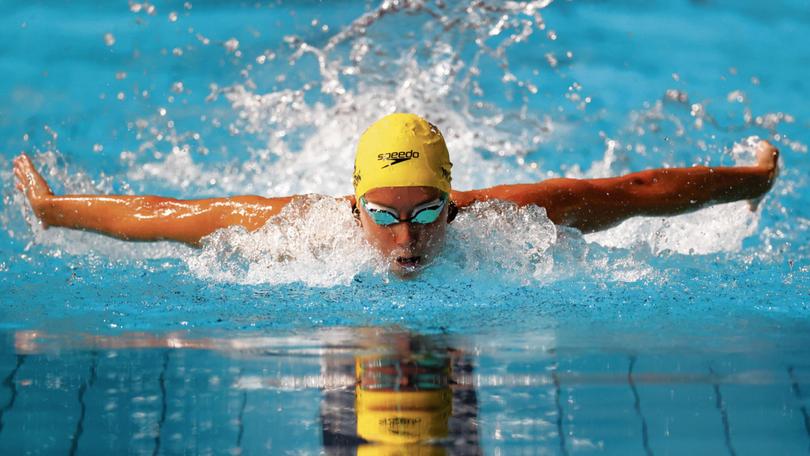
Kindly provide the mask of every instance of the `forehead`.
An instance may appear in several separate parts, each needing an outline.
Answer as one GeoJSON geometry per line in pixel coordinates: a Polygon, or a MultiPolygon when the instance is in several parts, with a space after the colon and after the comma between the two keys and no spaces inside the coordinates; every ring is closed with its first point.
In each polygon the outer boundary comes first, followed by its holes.
{"type": "Polygon", "coordinates": [[[411,207],[423,203],[431,201],[441,196],[441,190],[431,187],[382,187],[369,190],[364,196],[366,200],[377,204],[394,208],[411,207]]]}

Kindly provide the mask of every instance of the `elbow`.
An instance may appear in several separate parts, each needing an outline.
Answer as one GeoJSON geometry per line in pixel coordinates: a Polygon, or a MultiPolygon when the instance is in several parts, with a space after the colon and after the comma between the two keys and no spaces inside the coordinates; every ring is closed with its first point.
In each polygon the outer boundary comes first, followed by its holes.
{"type": "Polygon", "coordinates": [[[628,175],[626,185],[630,189],[644,189],[653,188],[660,185],[662,180],[661,177],[662,170],[646,170],[628,175]]]}
{"type": "Polygon", "coordinates": [[[672,195],[678,193],[676,188],[673,188],[670,181],[665,177],[666,170],[648,170],[627,176],[626,182],[618,189],[621,197],[616,200],[621,201],[626,205],[632,205],[639,206],[639,209],[646,209],[646,206],[651,205],[655,206],[671,199],[672,195]]]}

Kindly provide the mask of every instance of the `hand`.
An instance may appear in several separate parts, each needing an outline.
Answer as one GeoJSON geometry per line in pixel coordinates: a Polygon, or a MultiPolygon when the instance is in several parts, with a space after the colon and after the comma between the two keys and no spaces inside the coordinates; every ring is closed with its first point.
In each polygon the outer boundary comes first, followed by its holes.
{"type": "MultiPolygon", "coordinates": [[[[768,172],[768,187],[766,191],[771,188],[779,172],[778,166],[779,150],[768,141],[766,140],[761,140],[758,145],[756,155],[757,167],[762,168],[768,172]]],[[[756,211],[757,208],[763,197],[760,197],[755,199],[749,200],[749,206],[752,211],[756,211]]]]}
{"type": "MultiPolygon", "coordinates": [[[[47,182],[35,168],[29,157],[25,154],[21,154],[13,160],[14,171],[17,181],[15,186],[20,191],[24,193],[38,218],[42,219],[43,212],[46,208],[48,201],[53,197],[53,193],[47,182]]],[[[43,227],[47,228],[47,224],[43,221],[43,227]]]]}
{"type": "Polygon", "coordinates": [[[757,161],[757,166],[765,168],[771,171],[770,180],[772,182],[778,174],[778,166],[779,150],[769,142],[766,139],[759,142],[756,155],[757,161]]]}

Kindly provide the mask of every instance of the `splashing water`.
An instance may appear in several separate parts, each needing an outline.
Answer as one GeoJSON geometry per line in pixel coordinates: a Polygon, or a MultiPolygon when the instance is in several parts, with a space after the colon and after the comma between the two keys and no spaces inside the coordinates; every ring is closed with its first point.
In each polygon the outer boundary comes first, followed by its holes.
{"type": "Polygon", "coordinates": [[[468,209],[461,212],[451,226],[446,258],[461,274],[487,276],[498,274],[502,280],[526,283],[531,280],[543,280],[552,270],[554,262],[548,250],[557,242],[557,228],[547,217],[545,209],[535,206],[519,207],[514,204],[500,201],[491,201],[483,203],[477,203],[468,209]]]}
{"type": "MultiPolygon", "coordinates": [[[[455,164],[454,182],[460,187],[491,185],[514,179],[537,180],[537,172],[517,172],[511,167],[496,163],[488,173],[475,173],[475,165],[494,151],[500,157],[521,157],[537,147],[553,128],[548,117],[536,118],[524,109],[514,112],[500,110],[494,103],[501,96],[496,90],[488,101],[478,81],[481,73],[480,60],[490,58],[492,69],[503,73],[504,84],[522,98],[536,89],[530,82],[519,80],[510,73],[506,49],[525,40],[537,29],[545,26],[538,12],[550,2],[457,4],[406,1],[385,3],[356,19],[319,48],[294,35],[283,38],[289,49],[288,61],[298,78],[284,76],[290,87],[262,92],[259,87],[276,84],[276,80],[267,81],[261,69],[248,64],[243,73],[246,82],[222,87],[214,85],[210,98],[224,97],[234,114],[228,128],[235,134],[254,138],[248,158],[228,171],[208,172],[193,163],[187,148],[174,144],[167,159],[132,169],[128,177],[139,180],[152,178],[180,185],[217,180],[222,192],[253,192],[277,195],[294,193],[349,194],[355,142],[366,126],[384,115],[396,111],[418,112],[442,127],[455,164]],[[412,22],[419,33],[399,34],[385,25],[396,19],[412,22]],[[176,172],[180,163],[184,172],[176,172]]],[[[158,129],[154,134],[169,137],[173,134],[158,129]]]]}
{"type": "MultiPolygon", "coordinates": [[[[278,49],[252,46],[249,40],[230,38],[220,46],[239,70],[239,82],[215,80],[208,85],[207,108],[200,118],[213,127],[185,131],[178,126],[187,120],[179,107],[152,109],[149,114],[129,120],[139,145],[119,154],[124,173],[92,180],[88,174],[67,169],[55,141],[33,151],[44,151],[38,162],[61,191],[69,193],[106,193],[164,189],[189,195],[253,194],[278,195],[315,193],[336,196],[349,194],[355,141],[366,126],[386,113],[409,110],[426,116],[443,130],[454,162],[454,186],[461,189],[539,180],[550,177],[601,177],[652,166],[683,166],[694,162],[693,148],[744,164],[753,157],[754,140],[737,142],[727,151],[711,135],[762,130],[778,136],[780,127],[796,120],[783,113],[756,113],[743,91],[731,91],[725,102],[739,108],[740,126],[720,121],[706,102],[694,102],[686,92],[668,88],[660,99],[629,115],[626,128],[612,136],[600,131],[602,157],[581,166],[557,151],[578,147],[575,131],[596,122],[586,114],[594,98],[564,70],[574,62],[571,52],[559,47],[560,33],[548,29],[541,12],[552,2],[465,2],[386,1],[350,21],[330,37],[286,35],[278,49]],[[532,74],[517,70],[508,56],[527,45],[548,49],[541,70],[532,74]],[[554,93],[560,85],[565,87],[566,108],[533,98],[554,93]],[[229,145],[218,153],[208,148],[226,130],[229,145]]],[[[607,281],[631,281],[664,276],[650,262],[666,252],[694,255],[741,251],[745,239],[756,233],[761,216],[744,202],[718,206],[674,218],[636,218],[605,232],[584,236],[553,226],[541,208],[496,203],[478,204],[463,212],[450,228],[447,249],[435,267],[484,278],[497,272],[515,283],[528,284],[585,274],[607,281]]],[[[304,197],[252,234],[235,227],[213,234],[199,251],[163,243],[149,246],[104,239],[94,234],[40,229],[32,221],[34,243],[46,245],[53,255],[93,253],[118,258],[181,258],[195,278],[248,284],[301,282],[309,286],[345,285],[366,271],[386,277],[383,261],[368,247],[345,205],[331,198],[304,197]]],[[[2,222],[14,235],[24,237],[26,229],[14,212],[24,207],[20,195],[7,196],[2,222]]],[[[181,99],[193,84],[173,80],[168,100],[181,99]]],[[[804,145],[783,135],[783,143],[803,154],[804,145]]],[[[110,148],[94,147],[95,153],[105,153],[110,148]]]]}
{"type": "Polygon", "coordinates": [[[341,284],[349,284],[358,273],[365,270],[383,271],[385,266],[382,258],[365,242],[360,229],[345,202],[328,197],[310,196],[293,201],[259,230],[249,233],[240,227],[221,230],[208,237],[201,252],[185,258],[191,272],[203,279],[249,284],[302,282],[309,286],[331,286],[341,284]]]}

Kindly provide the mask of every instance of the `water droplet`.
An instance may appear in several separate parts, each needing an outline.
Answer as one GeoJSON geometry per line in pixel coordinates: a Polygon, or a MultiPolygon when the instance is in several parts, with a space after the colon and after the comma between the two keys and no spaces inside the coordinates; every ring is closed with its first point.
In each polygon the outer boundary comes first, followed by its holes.
{"type": "Polygon", "coordinates": [[[116,80],[122,80],[126,78],[127,77],[127,73],[122,71],[118,72],[116,72],[115,76],[116,80]]]}
{"type": "Polygon", "coordinates": [[[116,96],[116,97],[119,101],[123,101],[125,99],[125,95],[124,92],[118,92],[116,96]]]}
{"type": "Polygon", "coordinates": [[[116,40],[113,34],[108,32],[104,36],[104,41],[107,46],[112,46],[115,44],[116,40]]]}
{"type": "Polygon", "coordinates": [[[727,96],[727,101],[730,102],[734,102],[743,103],[745,100],[745,95],[742,91],[738,90],[737,90],[730,92],[727,96]]]}
{"type": "Polygon", "coordinates": [[[239,41],[235,38],[231,38],[224,42],[224,46],[228,52],[234,52],[238,49],[239,45],[239,41]]]}
{"type": "Polygon", "coordinates": [[[168,18],[170,22],[176,22],[178,18],[178,14],[175,12],[173,11],[169,13],[168,18]]]}
{"type": "Polygon", "coordinates": [[[686,92],[675,89],[668,89],[665,94],[665,98],[668,100],[683,103],[688,103],[688,95],[686,92]]]}
{"type": "Polygon", "coordinates": [[[178,93],[182,93],[184,89],[184,85],[182,81],[178,81],[173,83],[171,88],[172,92],[178,93]]]}

